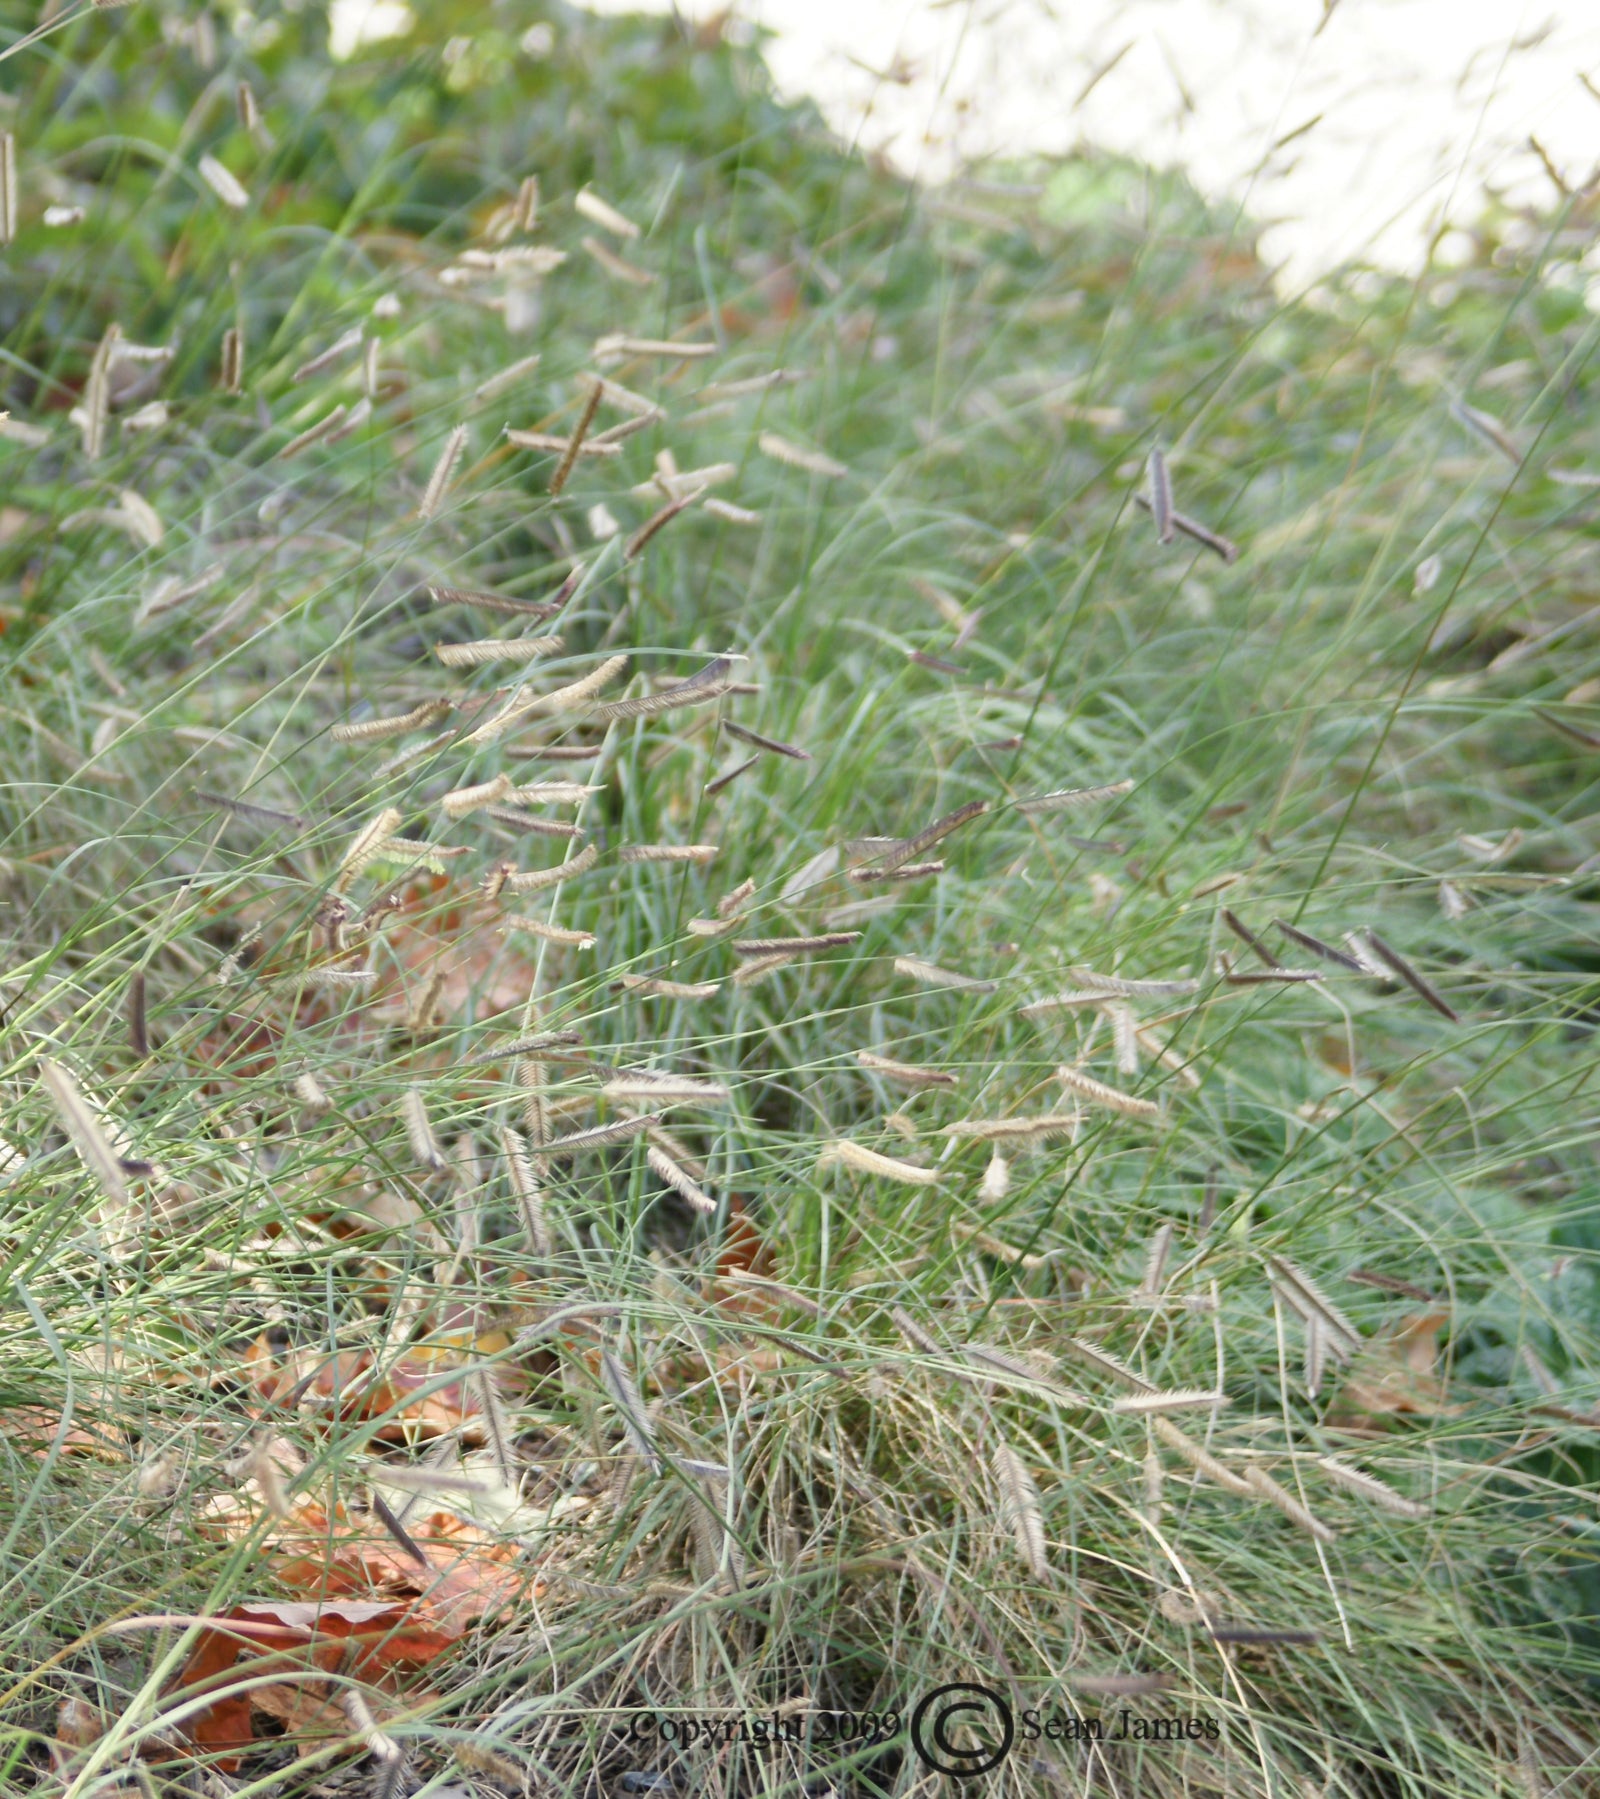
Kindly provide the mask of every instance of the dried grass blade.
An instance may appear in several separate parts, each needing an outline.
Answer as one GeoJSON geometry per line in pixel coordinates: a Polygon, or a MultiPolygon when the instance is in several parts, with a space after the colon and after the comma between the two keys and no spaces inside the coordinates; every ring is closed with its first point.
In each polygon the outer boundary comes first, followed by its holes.
{"type": "Polygon", "coordinates": [[[450,432],[432,471],[417,511],[417,516],[424,520],[432,519],[437,513],[466,446],[467,426],[458,423],[450,432]]]}
{"type": "Polygon", "coordinates": [[[411,1085],[405,1090],[402,1100],[402,1111],[409,1145],[413,1158],[421,1166],[433,1173],[444,1172],[448,1164],[428,1116],[424,1094],[419,1086],[411,1085]]]}
{"type": "Polygon", "coordinates": [[[1172,486],[1170,474],[1164,453],[1158,446],[1150,451],[1148,462],[1148,505],[1156,527],[1159,542],[1164,545],[1172,542],[1175,534],[1172,486]]]}
{"type": "Polygon", "coordinates": [[[566,485],[597,411],[602,397],[602,388],[597,380],[592,385],[577,423],[549,483],[548,490],[552,496],[558,496],[566,485]]]}
{"type": "Polygon", "coordinates": [[[1310,1275],[1286,1257],[1274,1254],[1268,1257],[1268,1264],[1279,1290],[1294,1310],[1304,1318],[1318,1317],[1328,1333],[1331,1351],[1341,1360],[1346,1360],[1363,1346],[1364,1339],[1350,1320],[1324,1293],[1310,1275]]]}
{"type": "Polygon", "coordinates": [[[630,1140],[662,1122],[656,1114],[642,1114],[554,1139],[541,1147],[540,1154],[549,1157],[568,1156],[630,1140]]]}
{"type": "Polygon", "coordinates": [[[51,1058],[40,1058],[40,1077],[59,1119],[83,1163],[115,1210],[125,1214],[129,1207],[129,1197],[119,1157],[107,1137],[97,1114],[66,1067],[51,1058]]]}
{"type": "Polygon", "coordinates": [[[721,727],[725,734],[766,752],[788,758],[808,761],[812,759],[809,751],[770,737],[765,736],[733,721],[724,719],[721,727]]]}
{"type": "Polygon", "coordinates": [[[1344,952],[1291,924],[1284,920],[1275,918],[1272,922],[1274,927],[1292,943],[1327,962],[1351,972],[1359,974],[1366,972],[1359,961],[1344,952]]]}
{"type": "Polygon", "coordinates": [[[635,1384],[609,1348],[602,1348],[600,1357],[602,1382],[622,1422],[625,1434],[634,1450],[654,1472],[659,1473],[663,1464],[657,1449],[649,1417],[635,1384]]]}
{"type": "Polygon", "coordinates": [[[1056,1077],[1069,1091],[1093,1103],[1131,1118],[1154,1119],[1161,1117],[1160,1107],[1156,1104],[1105,1085],[1071,1066],[1063,1064],[1056,1069],[1056,1077]]]}
{"type": "Polygon", "coordinates": [[[1022,1558],[1036,1580],[1047,1581],[1051,1578],[1041,1500],[1033,1477],[1015,1450],[1002,1440],[996,1444],[993,1457],[994,1472],[1002,1494],[1002,1518],[1012,1529],[1022,1558]]]}
{"type": "Polygon", "coordinates": [[[716,658],[688,679],[649,695],[598,705],[595,710],[596,719],[605,722],[652,716],[681,707],[701,706],[715,701],[734,685],[731,675],[733,659],[725,656],[716,658]]]}
{"type": "Polygon", "coordinates": [[[819,1170],[833,1165],[843,1165],[863,1173],[915,1186],[936,1186],[941,1178],[938,1171],[889,1157],[845,1138],[826,1145],[818,1157],[817,1166],[819,1170]]]}
{"type": "Polygon", "coordinates": [[[684,1169],[663,1150],[652,1144],[647,1147],[646,1158],[649,1167],[664,1183],[681,1197],[695,1210],[703,1214],[715,1213],[716,1201],[706,1194],[684,1169]]]}
{"type": "Polygon", "coordinates": [[[1194,1389],[1176,1389],[1142,1393],[1120,1397],[1112,1402],[1113,1413],[1151,1413],[1184,1410],[1215,1410],[1229,1403],[1227,1394],[1215,1391],[1194,1389]]]}
{"type": "Polygon", "coordinates": [[[865,1069],[882,1075],[887,1079],[914,1089],[934,1086],[951,1087],[959,1084],[958,1076],[946,1071],[902,1062],[880,1056],[865,1050],[857,1050],[857,1062],[865,1069]]]}
{"type": "Polygon", "coordinates": [[[894,959],[895,971],[933,987],[980,993],[992,993],[998,990],[998,982],[968,976],[913,957],[900,956],[894,959]]]}
{"type": "Polygon", "coordinates": [[[1461,1023],[1461,1017],[1436,989],[1375,931],[1369,928],[1365,933],[1366,941],[1372,952],[1383,965],[1407,985],[1434,1010],[1452,1022],[1461,1023]]]}

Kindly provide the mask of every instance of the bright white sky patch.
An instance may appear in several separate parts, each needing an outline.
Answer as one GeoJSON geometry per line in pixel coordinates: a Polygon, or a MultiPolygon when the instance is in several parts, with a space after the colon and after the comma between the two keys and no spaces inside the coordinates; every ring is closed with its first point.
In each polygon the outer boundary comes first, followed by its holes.
{"type": "MultiPolygon", "coordinates": [[[[1571,185],[1580,185],[1600,161],[1600,102],[1579,80],[1584,73],[1600,88],[1600,4],[1575,0],[1339,0],[1324,24],[1324,0],[1058,0],[1051,18],[1036,0],[738,0],[737,17],[777,31],[767,55],[782,93],[810,93],[843,136],[888,153],[904,171],[939,178],[968,158],[1025,151],[1062,152],[1084,141],[1134,153],[1157,165],[1181,165],[1207,195],[1243,198],[1257,220],[1272,221],[1262,248],[1291,286],[1356,255],[1405,270],[1416,267],[1441,217],[1470,222],[1488,183],[1518,198],[1554,198],[1554,189],[1528,139],[1533,134],[1571,185]],[[1084,86],[1117,57],[1085,98],[1084,86]]],[[[683,16],[702,20],[723,9],[724,0],[677,0],[683,16]]],[[[591,0],[600,11],[636,11],[641,0],[591,0]]]]}

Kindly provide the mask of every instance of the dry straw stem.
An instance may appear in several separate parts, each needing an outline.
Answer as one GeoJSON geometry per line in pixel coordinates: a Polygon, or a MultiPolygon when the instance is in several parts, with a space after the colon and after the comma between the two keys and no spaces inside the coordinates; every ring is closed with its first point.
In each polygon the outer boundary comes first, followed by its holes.
{"type": "Polygon", "coordinates": [[[1134,789],[1134,780],[1127,779],[1101,786],[1075,789],[1061,789],[1017,801],[1014,809],[1025,814],[1044,814],[1062,810],[1076,809],[1122,797],[1134,789]]]}
{"type": "Polygon", "coordinates": [[[581,215],[623,241],[637,240],[642,235],[637,225],[586,185],[574,197],[574,209],[581,215]]]}
{"type": "Polygon", "coordinates": [[[547,942],[583,950],[593,948],[597,941],[595,935],[586,931],[562,927],[526,916],[511,916],[504,919],[501,929],[508,932],[524,931],[547,942]]]}
{"type": "Polygon", "coordinates": [[[133,489],[125,488],[119,491],[119,503],[129,522],[131,534],[148,547],[157,548],[165,537],[165,527],[154,507],[133,489]]]}
{"type": "Polygon", "coordinates": [[[628,538],[624,550],[624,561],[635,560],[653,537],[673,519],[701,498],[704,490],[698,488],[670,500],[628,538]]]}
{"type": "Polygon", "coordinates": [[[1281,972],[1283,965],[1266,944],[1228,907],[1220,907],[1219,913],[1220,918],[1229,931],[1239,938],[1268,969],[1281,972]]]}
{"type": "Polygon", "coordinates": [[[343,892],[357,873],[378,855],[384,844],[398,830],[402,816],[398,808],[386,807],[352,839],[339,863],[335,891],[343,892]]]}
{"type": "Polygon", "coordinates": [[[608,334],[596,340],[593,350],[596,360],[602,362],[616,361],[631,357],[649,357],[690,360],[704,358],[715,354],[718,346],[713,342],[683,342],[635,337],[627,334],[608,334]]]}
{"type": "Polygon", "coordinates": [[[980,993],[992,993],[998,990],[998,983],[965,975],[913,957],[897,956],[893,964],[895,971],[933,987],[980,993]]]}
{"type": "Polygon", "coordinates": [[[699,1000],[713,997],[721,988],[722,983],[718,981],[694,983],[625,973],[620,979],[620,985],[627,990],[647,995],[684,1000],[699,1000]]]}
{"type": "Polygon", "coordinates": [[[762,514],[715,497],[703,500],[702,508],[704,512],[725,522],[743,526],[752,526],[761,523],[762,514]]]}
{"type": "Polygon", "coordinates": [[[305,1110],[314,1115],[322,1115],[332,1110],[332,1101],[314,1074],[309,1071],[305,1071],[294,1078],[293,1090],[305,1110]]]}
{"type": "Polygon", "coordinates": [[[651,694],[595,706],[595,716],[601,723],[658,715],[675,709],[710,704],[727,692],[734,684],[731,674],[735,658],[724,656],[713,659],[692,677],[651,694]]]}
{"type": "Polygon", "coordinates": [[[594,236],[586,235],[580,241],[581,247],[605,273],[638,287],[654,286],[659,278],[654,272],[645,270],[621,257],[594,236]]]}
{"type": "Polygon", "coordinates": [[[818,1170],[839,1164],[863,1173],[893,1180],[906,1185],[930,1187],[938,1184],[941,1177],[938,1171],[899,1160],[869,1149],[848,1139],[840,1139],[826,1144],[818,1158],[817,1165],[818,1170]]]}
{"type": "Polygon", "coordinates": [[[50,441],[50,432],[46,429],[36,425],[12,418],[9,412],[0,412],[0,439],[16,442],[31,448],[40,448],[50,441]]]}
{"type": "Polygon", "coordinates": [[[424,1035],[434,1029],[437,1022],[438,1003],[447,979],[447,973],[443,968],[432,971],[407,1007],[407,1031],[414,1036],[424,1035]]]}
{"type": "Polygon", "coordinates": [[[1174,1238],[1174,1227],[1170,1221],[1161,1225],[1152,1237],[1147,1254],[1140,1290],[1143,1297],[1152,1298],[1159,1294],[1163,1281],[1174,1238]]]}
{"type": "Polygon", "coordinates": [[[1252,1464],[1246,1469],[1245,1480],[1248,1486],[1256,1495],[1267,1500],[1295,1524],[1323,1543],[1335,1541],[1338,1533],[1312,1515],[1298,1500],[1259,1466],[1252,1464]]]}
{"type": "Polygon", "coordinates": [[[1133,1096],[1099,1082],[1076,1068],[1063,1064],[1056,1069],[1056,1077],[1069,1091],[1090,1102],[1130,1118],[1153,1120],[1161,1116],[1160,1107],[1153,1102],[1133,1096]]]}
{"type": "Polygon", "coordinates": [[[777,739],[765,736],[731,720],[724,719],[720,725],[725,734],[760,750],[786,758],[807,761],[812,760],[810,752],[777,739]]]}
{"type": "Polygon", "coordinates": [[[465,448],[467,439],[467,426],[458,423],[450,432],[432,471],[416,514],[422,520],[432,519],[437,513],[465,448]]]}
{"type": "Polygon", "coordinates": [[[925,1354],[945,1357],[949,1352],[901,1306],[891,1309],[891,1320],[904,1339],[915,1349],[925,1354]]]}
{"type": "Polygon", "coordinates": [[[642,1114],[555,1139],[541,1147],[541,1154],[550,1157],[563,1157],[627,1141],[646,1132],[663,1121],[656,1114],[642,1114]]]}
{"type": "Polygon", "coordinates": [[[110,370],[123,335],[122,326],[114,321],[108,324],[92,358],[85,382],[80,413],[83,450],[85,457],[96,459],[103,453],[109,406],[109,388],[110,370]]]}
{"type": "Polygon", "coordinates": [[[199,159],[198,172],[216,197],[231,210],[242,210],[250,204],[249,193],[236,177],[214,156],[206,154],[199,159]]]}
{"type": "MultiPolygon", "coordinates": [[[[1171,514],[1171,522],[1177,531],[1200,543],[1217,555],[1226,563],[1231,564],[1238,559],[1240,552],[1236,544],[1185,514],[1174,510],[1171,514]]],[[[1152,509],[1149,496],[1142,493],[1136,497],[1143,508],[1152,509]]]]}
{"type": "Polygon", "coordinates": [[[292,459],[311,446],[335,433],[346,417],[347,409],[343,403],[337,405],[323,418],[293,438],[278,450],[277,455],[280,460],[292,459]]]}
{"type": "Polygon", "coordinates": [[[18,202],[16,143],[14,132],[0,132],[0,244],[9,246],[14,240],[17,226],[18,202]]]}
{"type": "Polygon", "coordinates": [[[506,1157],[506,1169],[528,1247],[538,1256],[548,1256],[555,1247],[550,1225],[545,1219],[544,1192],[533,1170],[533,1162],[527,1158],[527,1145],[508,1123],[500,1125],[500,1153],[506,1157]]]}
{"type": "Polygon", "coordinates": [[[1319,1457],[1316,1464],[1335,1484],[1396,1514],[1415,1519],[1429,1517],[1431,1510],[1430,1506],[1404,1496],[1378,1478],[1363,1470],[1355,1468],[1333,1457],[1319,1457]]]}
{"type": "Polygon", "coordinates": [[[704,792],[709,796],[720,793],[736,779],[756,766],[760,760],[759,756],[754,756],[736,765],[715,779],[707,783],[704,792]]]}
{"type": "Polygon", "coordinates": [[[1361,963],[1353,957],[1307,932],[1281,919],[1274,918],[1272,922],[1274,927],[1291,942],[1310,953],[1349,972],[1361,974],[1366,972],[1361,963]]]}
{"type": "Polygon", "coordinates": [[[772,432],[762,432],[758,438],[758,450],[771,459],[822,477],[836,478],[849,474],[848,466],[821,452],[806,449],[787,440],[772,432]]]}
{"type": "Polygon", "coordinates": [[[706,1215],[716,1211],[716,1201],[707,1194],[676,1161],[663,1150],[651,1143],[646,1150],[647,1164],[660,1180],[680,1196],[695,1210],[706,1215]]]}
{"type": "Polygon", "coordinates": [[[668,863],[687,863],[704,866],[714,861],[720,852],[719,846],[706,844],[691,845],[626,845],[618,851],[618,862],[625,864],[668,863]]]}
{"type": "Polygon", "coordinates": [[[1150,1426],[1158,1437],[1198,1471],[1238,1497],[1256,1497],[1255,1491],[1245,1479],[1227,1466],[1168,1419],[1157,1414],[1150,1419],[1150,1426]]]}
{"type": "Polygon", "coordinates": [[[515,1495],[520,1489],[521,1471],[516,1453],[516,1434],[499,1393],[495,1369],[490,1365],[475,1370],[469,1387],[477,1399],[477,1409],[487,1447],[499,1472],[503,1488],[515,1495]]]}
{"type": "Polygon", "coordinates": [[[756,882],[748,877],[716,903],[716,913],[719,920],[729,919],[756,892],[756,882]]]}
{"type": "Polygon", "coordinates": [[[631,437],[649,429],[666,415],[662,411],[650,416],[632,417],[607,428],[594,436],[589,442],[594,446],[614,447],[621,444],[631,437]]]}
{"type": "Polygon", "coordinates": [[[474,391],[474,401],[482,402],[495,398],[515,386],[536,371],[541,360],[540,353],[533,353],[514,362],[479,384],[474,391]]]}
{"type": "Polygon", "coordinates": [[[1173,498],[1170,474],[1163,451],[1158,446],[1150,451],[1148,466],[1148,488],[1149,506],[1157,531],[1158,541],[1164,545],[1172,542],[1175,534],[1173,498]]]}
{"type": "Polygon", "coordinates": [[[597,380],[591,383],[582,412],[549,483],[548,490],[552,496],[558,496],[563,490],[575,464],[585,438],[592,424],[602,398],[602,388],[597,380]]]}
{"type": "Polygon", "coordinates": [[[623,1074],[604,1082],[601,1095],[612,1102],[633,1103],[642,1102],[653,1107],[690,1104],[728,1104],[731,1099],[730,1089],[720,1083],[666,1075],[659,1076],[641,1072],[623,1074]]]}
{"type": "Polygon", "coordinates": [[[448,1165],[429,1118],[422,1089],[414,1085],[406,1088],[402,1098],[402,1114],[413,1159],[421,1166],[433,1172],[442,1172],[448,1165]]]}
{"type": "Polygon", "coordinates": [[[1076,1133],[1081,1126],[1081,1116],[1075,1111],[1070,1113],[1052,1114],[991,1120],[962,1120],[946,1125],[941,1134],[958,1140],[1023,1142],[1076,1133]]]}
{"type": "Polygon", "coordinates": [[[135,1056],[142,1060],[148,1057],[150,1050],[146,1005],[146,977],[143,970],[135,970],[129,979],[127,1010],[130,1048],[135,1056]]]}
{"type": "Polygon", "coordinates": [[[434,645],[434,654],[442,665],[452,668],[470,667],[499,662],[528,662],[558,654],[564,647],[564,640],[560,634],[547,634],[531,638],[511,640],[477,640],[463,643],[434,645]]]}
{"type": "Polygon", "coordinates": [[[894,870],[915,859],[934,844],[964,825],[989,812],[988,800],[974,800],[941,817],[915,835],[893,843],[869,859],[884,872],[894,870]]]}
{"type": "Polygon", "coordinates": [[[517,211],[515,215],[515,224],[520,232],[531,232],[538,229],[538,175],[525,175],[517,192],[517,211]]]}
{"type": "MultiPolygon", "coordinates": [[[[504,432],[507,441],[515,447],[544,452],[563,454],[571,450],[571,438],[550,433],[512,428],[508,426],[504,432]]],[[[573,453],[577,457],[601,460],[622,455],[618,443],[604,441],[600,436],[584,440],[573,453]]]]}
{"type": "Polygon", "coordinates": [[[106,1200],[117,1212],[126,1213],[130,1198],[119,1159],[104,1130],[95,1109],[85,1097],[72,1074],[59,1062],[47,1057],[40,1060],[40,1078],[61,1123],[83,1163],[102,1190],[106,1200]]]}
{"type": "Polygon", "coordinates": [[[600,379],[605,403],[638,419],[656,422],[666,417],[665,410],[656,402],[602,375],[590,374],[586,379],[600,379]]]}
{"type": "Polygon", "coordinates": [[[1270,1255],[1268,1264],[1278,1290],[1294,1310],[1304,1319],[1316,1319],[1327,1334],[1330,1350],[1339,1361],[1347,1361],[1363,1346],[1363,1339],[1348,1317],[1330,1300],[1309,1274],[1283,1255],[1270,1255]]]}
{"type": "Polygon", "coordinates": [[[1450,407],[1451,413],[1472,432],[1500,452],[1515,466],[1520,466],[1523,459],[1521,451],[1500,420],[1491,414],[1457,400],[1450,407]]]}
{"type": "Polygon", "coordinates": [[[507,891],[522,893],[539,891],[584,874],[594,867],[599,855],[598,847],[591,844],[565,862],[550,869],[513,873],[506,877],[504,886],[507,891]]]}
{"type": "Polygon", "coordinates": [[[384,1764],[398,1764],[402,1758],[401,1746],[379,1728],[365,1699],[355,1686],[347,1685],[340,1689],[340,1702],[353,1733],[372,1756],[384,1764]]]}
{"type": "Polygon", "coordinates": [[[194,796],[209,806],[219,806],[239,819],[247,819],[254,824],[284,824],[294,831],[304,831],[307,822],[296,811],[279,811],[276,806],[256,806],[246,799],[229,799],[228,793],[207,793],[204,788],[194,788],[194,796]]]}
{"type": "Polygon", "coordinates": [[[945,874],[945,864],[941,862],[903,862],[898,869],[851,869],[848,877],[862,887],[874,887],[885,882],[925,882],[933,874],[945,874]]]}
{"type": "Polygon", "coordinates": [[[512,791],[513,785],[510,776],[503,772],[487,781],[451,791],[442,796],[439,802],[441,808],[451,819],[457,819],[506,799],[512,791]]]}
{"type": "Polygon", "coordinates": [[[1071,971],[1072,978],[1082,989],[1104,995],[1126,998],[1165,998],[1186,997],[1198,991],[1199,983],[1192,979],[1160,980],[1138,980],[1103,974],[1076,966],[1071,971]]]}
{"type": "Polygon", "coordinates": [[[1097,1371],[1142,1393],[1150,1394],[1158,1390],[1153,1383],[1147,1380],[1114,1355],[1100,1347],[1073,1336],[1067,1336],[1062,1339],[1063,1345],[1069,1353],[1097,1371]]]}
{"type": "Polygon", "coordinates": [[[1227,1395],[1218,1391],[1194,1389],[1174,1389],[1122,1396],[1112,1402],[1113,1413],[1161,1413],[1186,1410],[1215,1410],[1229,1403],[1227,1395]]]}
{"type": "Polygon", "coordinates": [[[404,714],[358,722],[335,725],[330,732],[331,740],[338,742],[375,742],[428,727],[441,721],[453,711],[453,702],[444,699],[424,701],[404,714]]]}
{"type": "Polygon", "coordinates": [[[594,695],[625,671],[629,660],[625,653],[611,657],[580,680],[546,694],[515,702],[466,736],[465,743],[490,742],[527,717],[540,713],[574,709],[587,704],[594,695]]]}
{"type": "Polygon", "coordinates": [[[513,787],[508,797],[518,804],[576,804],[601,789],[582,783],[567,781],[549,781],[513,787]]]}
{"type": "Polygon", "coordinates": [[[1369,928],[1365,933],[1366,943],[1379,962],[1407,985],[1433,1009],[1452,1022],[1460,1023],[1460,1017],[1439,992],[1375,931],[1369,928]]]}
{"type": "Polygon", "coordinates": [[[996,1445],[993,1456],[994,1473],[1001,1492],[1001,1519],[1012,1528],[1020,1555],[1036,1580],[1047,1581],[1052,1577],[1046,1549],[1046,1536],[1039,1492],[1031,1474],[1015,1450],[1001,1439],[996,1445]]]}
{"type": "Polygon", "coordinates": [[[601,1350],[600,1369],[602,1384],[617,1411],[627,1437],[634,1450],[654,1472],[660,1473],[662,1462],[656,1447],[651,1421],[633,1380],[610,1349],[601,1350]]]}
{"type": "Polygon", "coordinates": [[[577,587],[586,571],[586,564],[575,564],[555,594],[549,600],[537,601],[522,600],[488,590],[465,589],[443,584],[430,584],[427,588],[432,604],[441,607],[470,605],[483,610],[545,620],[560,612],[577,587]]]}
{"type": "Polygon", "coordinates": [[[880,1056],[866,1050],[857,1050],[856,1055],[858,1063],[864,1068],[898,1084],[914,1089],[934,1086],[951,1087],[959,1084],[959,1077],[946,1071],[902,1062],[880,1056]]]}
{"type": "Polygon", "coordinates": [[[356,326],[347,330],[324,350],[298,367],[291,376],[291,383],[298,384],[326,370],[347,354],[360,348],[364,340],[364,327],[356,326]]]}
{"type": "Polygon", "coordinates": [[[574,840],[582,837],[586,834],[582,827],[572,823],[545,819],[513,807],[493,805],[487,808],[486,816],[495,822],[533,835],[574,840]]]}
{"type": "Polygon", "coordinates": [[[842,931],[807,937],[735,940],[731,946],[735,954],[744,957],[765,957],[776,955],[791,957],[847,946],[859,940],[862,935],[860,931],[842,931]]]}

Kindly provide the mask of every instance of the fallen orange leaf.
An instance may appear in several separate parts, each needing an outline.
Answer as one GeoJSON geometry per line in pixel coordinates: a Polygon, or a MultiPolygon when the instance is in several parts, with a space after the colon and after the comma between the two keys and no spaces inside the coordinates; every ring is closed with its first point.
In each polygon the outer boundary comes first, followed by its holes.
{"type": "Polygon", "coordinates": [[[460,1629],[419,1617],[415,1603],[320,1601],[312,1602],[247,1601],[207,1623],[172,1690],[222,1688],[209,1705],[188,1720],[186,1733],[195,1746],[210,1753],[224,1772],[237,1768],[240,1755],[254,1743],[251,1691],[225,1690],[234,1677],[310,1665],[327,1673],[346,1669],[363,1678],[424,1665],[448,1650],[460,1638],[460,1629]],[[241,1650],[258,1651],[240,1667],[241,1650]]]}

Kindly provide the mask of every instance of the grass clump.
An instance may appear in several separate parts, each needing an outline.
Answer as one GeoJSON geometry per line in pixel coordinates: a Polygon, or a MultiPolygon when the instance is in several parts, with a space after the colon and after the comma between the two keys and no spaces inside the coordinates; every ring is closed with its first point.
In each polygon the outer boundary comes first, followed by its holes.
{"type": "Polygon", "coordinates": [[[1027,1790],[1431,1795],[1584,1790],[1593,1765],[1595,1380],[1594,955],[1593,320],[1581,297],[1592,195],[1552,220],[1486,219],[1471,267],[1412,287],[1358,274],[1293,303],[1177,178],[1079,158],[998,192],[910,190],[771,98],[756,52],[663,26],[437,3],[408,38],[333,64],[309,10],[78,15],[12,60],[19,217],[6,257],[0,848],[6,905],[1,994],[7,1784],[303,1792],[342,1780],[584,1792],[667,1776],[732,1792],[928,1790],[909,1715],[940,1684],[976,1680],[1029,1711],[1213,1720],[1198,1738],[1024,1739],[979,1783],[1027,1790]],[[638,1719],[777,1716],[777,1746],[630,1735],[638,1719]],[[832,1711],[879,1721],[832,1743],[832,1711]]]}

